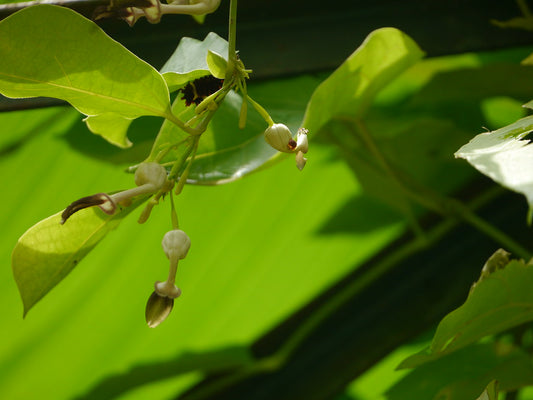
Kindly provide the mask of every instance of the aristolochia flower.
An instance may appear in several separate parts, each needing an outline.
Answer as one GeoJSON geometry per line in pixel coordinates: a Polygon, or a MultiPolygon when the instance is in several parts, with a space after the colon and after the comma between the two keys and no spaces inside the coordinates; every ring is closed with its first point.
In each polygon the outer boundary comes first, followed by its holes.
{"type": "Polygon", "coordinates": [[[145,314],[146,321],[149,327],[154,328],[167,318],[173,308],[174,300],[181,295],[181,290],[175,284],[175,278],[177,269],[178,261],[186,257],[191,243],[187,234],[183,230],[176,229],[166,233],[162,241],[162,246],[165,253],[170,262],[169,274],[167,280],[162,282],[158,281],[154,284],[154,291],[151,295],[147,303],[145,314]]]}
{"type": "Polygon", "coordinates": [[[308,151],[308,140],[307,136],[308,130],[304,128],[299,128],[296,139],[293,139],[291,131],[285,124],[275,123],[267,128],[264,133],[264,137],[266,142],[275,149],[281,152],[290,153],[296,153],[296,164],[299,170],[303,169],[307,160],[307,159],[302,156],[308,151]]]}
{"type": "Polygon", "coordinates": [[[161,189],[165,185],[167,174],[165,168],[159,164],[155,163],[141,163],[135,173],[135,182],[137,187],[112,194],[100,193],[82,198],[72,203],[66,208],[62,214],[62,219],[60,223],[64,224],[71,215],[84,208],[97,206],[105,213],[111,215],[115,212],[118,204],[128,205],[132,198],[141,195],[153,194],[161,189]]]}

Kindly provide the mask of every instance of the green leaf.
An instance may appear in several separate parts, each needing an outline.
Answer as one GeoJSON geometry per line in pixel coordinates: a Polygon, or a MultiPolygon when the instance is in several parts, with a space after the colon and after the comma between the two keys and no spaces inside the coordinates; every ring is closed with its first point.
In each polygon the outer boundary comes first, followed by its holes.
{"type": "Polygon", "coordinates": [[[132,146],[132,142],[127,138],[127,132],[132,121],[130,118],[124,118],[119,115],[111,113],[104,113],[96,116],[89,116],[84,120],[91,131],[99,135],[103,136],[106,140],[115,145],[122,148],[127,148],[132,146]]]}
{"type": "Polygon", "coordinates": [[[522,194],[526,197],[529,205],[530,213],[533,208],[533,187],[531,183],[533,179],[533,147],[528,145],[530,141],[524,138],[533,130],[533,115],[521,119],[509,125],[495,131],[482,133],[473,138],[470,142],[463,146],[455,153],[455,157],[465,159],[480,172],[507,188],[522,194]]]}
{"type": "Polygon", "coordinates": [[[210,50],[209,49],[207,57],[207,62],[209,69],[210,73],[215,77],[219,79],[224,79],[226,71],[227,65],[227,60],[217,53],[210,50]]]}
{"type": "Polygon", "coordinates": [[[59,98],[70,103],[80,112],[93,118],[105,114],[108,122],[112,113],[115,120],[127,119],[113,124],[121,126],[121,132],[117,134],[102,123],[95,123],[90,119],[89,127],[113,143],[128,146],[124,128],[128,121],[143,115],[166,116],[169,106],[169,93],[163,78],[153,67],[141,60],[107,35],[93,22],[66,8],[48,5],[39,5],[21,10],[0,22],[0,36],[2,40],[0,46],[0,93],[13,98],[42,96],[59,98]]]}
{"type": "Polygon", "coordinates": [[[533,266],[514,260],[509,263],[504,269],[500,269],[478,281],[464,304],[447,315],[439,324],[435,335],[429,348],[404,360],[399,368],[410,368],[431,361],[469,345],[488,335],[499,333],[526,322],[533,320],[533,266]]]}
{"type": "MultiPolygon", "coordinates": [[[[199,366],[206,371],[236,356],[220,354],[220,363],[210,360],[211,353],[237,346],[247,347],[260,336],[350,272],[355,263],[368,259],[400,231],[383,226],[368,233],[348,233],[334,236],[321,234],[319,229],[343,203],[359,193],[349,170],[325,146],[315,146],[312,163],[299,175],[290,159],[248,179],[213,187],[188,186],[177,199],[180,226],[192,239],[191,253],[179,265],[177,283],[183,292],[169,318],[157,330],[149,330],[144,321],[144,308],[155,281],[165,279],[168,273],[168,260],[161,249],[161,240],[169,226],[168,197],[155,209],[147,224],[137,225],[134,214],[124,219],[117,230],[109,234],[62,283],[56,286],[23,322],[19,314],[20,306],[10,268],[0,268],[0,299],[3,305],[3,328],[0,332],[0,385],[4,399],[33,399],[38,386],[40,399],[47,400],[83,398],[109,378],[132,372],[133,379],[121,381],[127,385],[144,384],[135,374],[138,366],[165,374],[165,361],[169,368],[161,381],[131,389],[120,397],[131,399],[173,399],[205,373],[198,370],[173,380],[171,373],[181,368],[185,359],[196,357],[199,366]],[[259,250],[276,238],[276,245],[267,253],[259,250]]],[[[42,119],[43,126],[30,128],[40,132],[16,151],[0,158],[2,170],[7,176],[0,223],[4,230],[0,253],[6,261],[17,239],[38,216],[52,214],[57,207],[68,204],[76,193],[93,193],[111,188],[126,188],[133,177],[124,174],[120,168],[71,150],[70,144],[58,138],[69,128],[42,119]]],[[[266,81],[257,97],[276,99],[276,92],[283,94],[289,83],[285,81],[276,85],[266,81]]],[[[379,210],[358,209],[367,219],[379,218],[379,210]]],[[[73,123],[73,136],[80,135],[86,127],[73,123]]],[[[67,109],[69,121],[76,121],[77,113],[67,109]]],[[[0,112],[0,122],[10,114],[0,112]]]]}
{"type": "Polygon", "coordinates": [[[208,55],[210,51],[219,55],[228,54],[228,42],[213,32],[210,32],[203,41],[186,37],[182,38],[176,50],[162,68],[161,72],[171,92],[174,91],[187,82],[201,77],[210,74],[210,67],[208,64],[208,55]]]}
{"type": "Polygon", "coordinates": [[[357,50],[325,81],[315,91],[308,105],[303,126],[309,129],[311,133],[320,131],[329,121],[337,117],[346,116],[353,120],[360,118],[365,114],[378,92],[408,68],[422,58],[424,54],[412,39],[397,29],[391,28],[382,28],[371,33],[357,50]]]}
{"type": "Polygon", "coordinates": [[[508,344],[498,342],[473,345],[435,361],[417,368],[392,387],[387,393],[387,400],[437,399],[458,400],[470,400],[478,398],[492,381],[497,380],[499,388],[504,391],[517,389],[533,383],[533,368],[529,356],[523,351],[508,344]]]}
{"type": "Polygon", "coordinates": [[[61,218],[61,213],[57,213],[29,228],[19,239],[12,253],[12,269],[24,306],[24,315],[55,286],[68,275],[73,268],[112,230],[116,228],[123,218],[143,202],[146,198],[135,201],[131,206],[121,209],[113,215],[108,215],[95,207],[83,209],[76,213],[63,224],[60,224],[61,218]]]}

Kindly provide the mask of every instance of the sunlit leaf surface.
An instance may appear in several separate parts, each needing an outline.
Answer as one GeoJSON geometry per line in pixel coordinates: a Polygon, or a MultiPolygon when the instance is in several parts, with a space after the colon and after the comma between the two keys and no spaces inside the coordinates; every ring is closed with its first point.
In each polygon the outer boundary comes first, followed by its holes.
{"type": "MultiPolygon", "coordinates": [[[[46,96],[66,100],[82,113],[96,119],[102,114],[113,115],[115,119],[126,118],[126,121],[144,115],[164,116],[170,106],[168,90],[163,78],[153,67],[141,60],[107,35],[93,22],[66,8],[48,5],[41,5],[23,9],[0,22],[0,61],[0,93],[10,98],[46,96]],[[35,40],[27,40],[27,31],[33,32],[35,40]]],[[[123,129],[121,138],[116,136],[115,127],[101,124],[88,124],[93,130],[114,144],[124,147],[129,145],[123,129]]]]}
{"type": "Polygon", "coordinates": [[[186,37],[182,38],[176,50],[162,68],[161,71],[171,91],[173,91],[189,81],[193,80],[206,75],[210,74],[210,68],[209,61],[213,67],[217,66],[216,71],[221,72],[222,64],[222,60],[209,55],[210,51],[216,53],[224,59],[227,59],[228,51],[228,44],[226,40],[211,31],[203,41],[186,37]]]}
{"type": "MultiPolygon", "coordinates": [[[[161,371],[146,388],[137,390],[133,379],[127,399],[167,399],[200,376],[191,369],[182,379],[170,378],[182,359],[192,366],[196,356],[201,364],[218,365],[239,360],[242,348],[352,269],[353,265],[367,258],[398,233],[399,226],[381,226],[376,229],[335,235],[319,234],[320,229],[345,202],[359,192],[350,172],[341,161],[331,161],[332,153],[316,145],[312,163],[300,174],[290,159],[247,180],[241,180],[229,185],[210,187],[187,186],[176,201],[181,227],[191,237],[192,245],[189,254],[179,265],[177,282],[183,292],[168,319],[155,330],[147,328],[144,319],[144,308],[155,281],[165,279],[169,264],[161,248],[161,237],[171,228],[167,200],[162,202],[145,225],[135,223],[140,211],[134,211],[87,256],[63,282],[38,303],[25,320],[21,318],[21,303],[9,264],[10,255],[19,237],[34,223],[56,212],[81,196],[131,187],[132,175],[125,175],[121,166],[72,150],[68,142],[62,139],[67,131],[79,136],[89,135],[73,110],[57,109],[57,121],[47,121],[50,110],[33,110],[32,118],[40,117],[48,123],[38,127],[39,133],[0,159],[1,176],[8,176],[1,201],[0,223],[4,232],[0,253],[5,265],[0,271],[3,328],[0,332],[0,385],[4,397],[10,399],[32,399],[39,387],[39,398],[54,400],[70,399],[91,394],[107,377],[125,373],[137,366],[148,366],[148,370],[161,371]]],[[[102,151],[111,146],[102,141],[102,151]]]]}
{"type": "Polygon", "coordinates": [[[312,132],[318,132],[323,126],[334,118],[345,117],[354,120],[363,116],[380,90],[397,77],[402,72],[422,58],[423,53],[411,38],[399,30],[392,28],[382,28],[371,33],[354,53],[325,81],[315,91],[307,108],[304,122],[304,126],[312,132]]]}
{"type": "Polygon", "coordinates": [[[529,116],[519,120],[514,123],[494,131],[479,134],[455,153],[456,157],[465,159],[478,170],[500,184],[510,189],[523,194],[527,199],[531,211],[533,207],[533,147],[529,146],[530,140],[525,137],[533,130],[533,117],[529,116]]]}
{"type": "Polygon", "coordinates": [[[107,215],[96,207],[83,209],[72,216],[65,224],[61,224],[61,212],[41,221],[26,231],[19,239],[12,253],[12,268],[24,305],[24,314],[56,285],[106,236],[108,232],[116,228],[122,219],[132,211],[142,201],[137,201],[137,203],[118,211],[113,215],[107,215]]]}

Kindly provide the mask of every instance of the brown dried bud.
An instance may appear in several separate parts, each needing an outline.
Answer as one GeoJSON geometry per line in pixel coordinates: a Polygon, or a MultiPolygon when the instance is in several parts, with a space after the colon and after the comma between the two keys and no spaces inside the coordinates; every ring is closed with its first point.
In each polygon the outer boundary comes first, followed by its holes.
{"type": "Polygon", "coordinates": [[[61,215],[62,219],[59,223],[64,224],[68,218],[78,211],[82,209],[94,206],[98,206],[106,213],[110,215],[114,213],[116,209],[116,205],[109,195],[102,193],[98,193],[93,195],[81,198],[77,200],[72,203],[65,209],[61,215]]]}
{"type": "Polygon", "coordinates": [[[174,303],[174,299],[172,298],[161,296],[154,291],[149,298],[146,306],[145,315],[146,322],[150,328],[155,328],[168,317],[173,307],[174,303]]]}

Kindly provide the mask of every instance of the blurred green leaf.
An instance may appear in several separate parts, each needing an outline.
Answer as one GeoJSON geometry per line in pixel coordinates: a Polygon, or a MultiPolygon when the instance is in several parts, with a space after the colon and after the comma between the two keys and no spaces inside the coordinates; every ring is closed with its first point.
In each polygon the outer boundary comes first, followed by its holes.
{"type": "MultiPolygon", "coordinates": [[[[227,41],[216,34],[217,33],[210,32],[203,41],[186,37],[182,38],[176,50],[161,69],[161,72],[171,92],[188,82],[201,77],[210,74],[210,69],[208,57],[210,51],[218,54],[223,59],[228,53],[228,45],[227,41]]],[[[218,60],[216,64],[220,67],[219,62],[222,60],[218,60]]],[[[213,60],[211,55],[211,63],[213,60]]]]}
{"type": "Polygon", "coordinates": [[[531,289],[533,285],[533,266],[526,265],[521,261],[515,261],[510,262],[505,268],[496,271],[477,282],[464,304],[449,314],[440,322],[430,347],[423,351],[410,357],[402,362],[399,368],[408,368],[417,366],[436,359],[444,355],[458,350],[488,335],[501,332],[529,321],[533,320],[533,293],[531,289]]]}
{"type": "Polygon", "coordinates": [[[500,389],[504,391],[516,389],[533,383],[533,367],[527,353],[508,344],[498,342],[472,345],[440,359],[417,368],[392,387],[387,393],[387,400],[434,400],[438,399],[457,400],[470,400],[478,398],[490,382],[496,380],[500,389]]]}
{"type": "MultiPolygon", "coordinates": [[[[136,215],[126,219],[84,258],[84,268],[76,268],[37,305],[39,309],[22,321],[19,308],[20,302],[10,268],[0,269],[0,294],[4,325],[0,332],[0,385],[3,397],[10,399],[32,399],[37,386],[42,400],[63,400],[76,398],[138,366],[160,365],[163,372],[165,359],[170,363],[186,354],[206,357],[218,349],[243,348],[352,270],[353,266],[368,258],[399,233],[401,223],[383,225],[368,232],[348,232],[332,237],[319,234],[318,230],[338,207],[359,192],[350,172],[334,153],[322,146],[314,146],[313,163],[300,175],[290,159],[248,179],[210,188],[187,186],[176,201],[181,227],[192,239],[191,251],[179,266],[177,282],[183,292],[167,321],[155,330],[148,329],[144,320],[145,303],[153,288],[154,281],[164,279],[168,273],[168,262],[161,248],[161,238],[170,227],[167,197],[155,210],[145,225],[136,224],[136,215]]],[[[65,115],[61,121],[48,121],[44,109],[29,114],[42,114],[42,126],[27,125],[40,132],[14,151],[0,158],[0,169],[6,178],[5,195],[0,200],[2,209],[21,211],[0,213],[0,223],[4,230],[0,248],[0,258],[8,260],[18,237],[37,220],[52,213],[84,194],[129,187],[133,178],[116,165],[71,149],[70,143],[61,139],[69,128],[73,137],[86,135],[86,128],[77,121],[78,113],[63,109],[65,115]]],[[[280,115],[287,111],[275,93],[287,98],[290,91],[295,93],[293,100],[307,97],[317,81],[306,77],[272,83],[264,82],[252,90],[280,115]]],[[[194,383],[203,373],[192,371],[176,378],[169,377],[123,394],[128,399],[167,399],[194,383]]],[[[360,211],[370,220],[380,212],[374,208],[372,212],[360,211]]],[[[112,147],[101,140],[94,151],[112,147]]],[[[122,383],[136,386],[125,377],[122,383]]],[[[0,121],[9,116],[1,113],[0,121]]]]}
{"type": "Polygon", "coordinates": [[[303,125],[313,133],[321,130],[328,122],[337,117],[346,116],[353,120],[360,118],[365,114],[379,91],[396,78],[404,71],[422,58],[423,53],[412,39],[397,29],[391,28],[382,28],[371,33],[357,50],[325,81],[316,89],[308,105],[303,125]]]}
{"type": "Polygon", "coordinates": [[[24,315],[43,297],[55,286],[68,275],[71,271],[106,235],[110,231],[116,228],[121,220],[145,200],[145,199],[135,201],[131,206],[121,209],[113,215],[107,215],[95,207],[83,209],[73,215],[65,224],[61,224],[61,213],[57,213],[29,228],[19,239],[12,253],[12,269],[24,306],[24,315]]]}
{"type": "Polygon", "coordinates": [[[475,400],[498,400],[498,381],[494,380],[487,385],[487,386],[481,395],[475,400]]]}
{"type": "Polygon", "coordinates": [[[144,115],[165,116],[170,105],[168,89],[162,77],[153,67],[141,60],[108,36],[95,24],[73,11],[63,7],[47,5],[39,5],[21,10],[0,22],[0,34],[2,41],[0,48],[0,93],[13,98],[45,96],[66,100],[82,113],[89,116],[89,127],[112,143],[124,147],[129,145],[123,128],[118,136],[114,131],[117,124],[123,127],[132,119],[144,115]],[[105,113],[106,123],[96,123],[91,120],[98,118],[105,113]],[[118,121],[108,125],[110,119],[118,121]]]}
{"type": "Polygon", "coordinates": [[[139,386],[150,384],[170,378],[175,378],[188,373],[198,371],[205,373],[222,373],[249,365],[253,362],[253,358],[248,348],[234,346],[201,353],[186,352],[173,359],[169,359],[135,366],[126,372],[108,377],[86,393],[77,397],[77,400],[86,400],[95,399],[102,400],[113,399],[139,386]]]}

